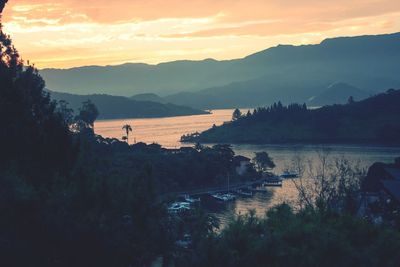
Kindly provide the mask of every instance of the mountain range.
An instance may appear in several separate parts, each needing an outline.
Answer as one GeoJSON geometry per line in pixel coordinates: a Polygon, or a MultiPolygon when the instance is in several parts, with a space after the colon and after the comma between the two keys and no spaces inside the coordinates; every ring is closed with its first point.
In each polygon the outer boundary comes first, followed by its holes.
{"type": "MultiPolygon", "coordinates": [[[[319,44],[295,46],[291,45],[279,45],[240,59],[220,61],[209,59],[198,61],[178,61],[154,65],[130,63],[116,66],[92,66],[67,69],[45,69],[40,71],[50,90],[84,94],[102,93],[114,95],[130,96],[150,93],[159,95],[158,100],[198,108],[223,108],[264,106],[280,100],[284,103],[301,102],[308,103],[328,90],[333,94],[332,99],[325,99],[324,103],[330,104],[335,102],[335,90],[329,89],[332,84],[345,84],[350,88],[358,88],[364,97],[392,88],[400,87],[400,69],[398,65],[400,58],[400,33],[380,35],[332,38],[323,41],[319,44]]],[[[343,88],[337,93],[346,99],[354,92],[347,94],[343,88]]]]}

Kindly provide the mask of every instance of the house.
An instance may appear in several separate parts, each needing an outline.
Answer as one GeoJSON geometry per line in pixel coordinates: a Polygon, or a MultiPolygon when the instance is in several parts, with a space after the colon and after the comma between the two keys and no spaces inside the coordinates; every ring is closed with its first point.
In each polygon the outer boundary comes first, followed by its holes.
{"type": "Polygon", "coordinates": [[[397,158],[394,164],[375,163],[369,168],[367,176],[362,185],[363,194],[362,213],[363,215],[367,215],[372,218],[385,218],[390,220],[393,218],[393,214],[397,214],[400,210],[400,158],[397,158]]]}
{"type": "Polygon", "coordinates": [[[381,191],[384,187],[382,181],[387,180],[392,180],[400,182],[400,158],[397,158],[394,164],[379,163],[374,163],[369,169],[366,177],[362,184],[362,188],[364,192],[377,192],[381,191]]]}
{"type": "Polygon", "coordinates": [[[233,163],[235,164],[236,172],[239,175],[245,175],[248,171],[251,164],[251,159],[248,158],[240,155],[233,157],[233,163]]]}

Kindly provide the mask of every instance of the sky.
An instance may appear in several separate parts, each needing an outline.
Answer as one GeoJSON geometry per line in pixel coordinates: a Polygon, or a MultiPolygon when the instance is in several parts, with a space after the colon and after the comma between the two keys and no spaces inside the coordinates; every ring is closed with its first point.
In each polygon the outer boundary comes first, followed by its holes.
{"type": "Polygon", "coordinates": [[[114,65],[129,62],[157,63],[184,59],[197,60],[213,58],[218,60],[240,58],[258,51],[280,44],[314,44],[331,37],[400,32],[400,0],[394,0],[112,0],[10,0],[3,13],[4,31],[11,35],[16,46],[25,60],[32,62],[39,68],[67,68],[88,65],[114,65]]]}

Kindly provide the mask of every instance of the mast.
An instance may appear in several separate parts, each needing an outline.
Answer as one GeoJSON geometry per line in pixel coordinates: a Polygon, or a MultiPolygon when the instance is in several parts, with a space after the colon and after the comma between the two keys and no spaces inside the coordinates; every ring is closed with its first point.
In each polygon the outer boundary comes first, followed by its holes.
{"type": "Polygon", "coordinates": [[[228,173],[228,193],[230,193],[230,176],[228,171],[227,175],[228,173]]]}

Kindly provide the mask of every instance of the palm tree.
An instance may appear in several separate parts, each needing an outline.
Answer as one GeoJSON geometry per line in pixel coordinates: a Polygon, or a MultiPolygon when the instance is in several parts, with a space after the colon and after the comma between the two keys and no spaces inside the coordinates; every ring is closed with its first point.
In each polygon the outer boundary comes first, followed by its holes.
{"type": "Polygon", "coordinates": [[[129,142],[129,132],[132,132],[133,130],[131,126],[132,125],[127,124],[123,126],[122,129],[125,130],[126,134],[126,140],[128,144],[129,142]]]}

